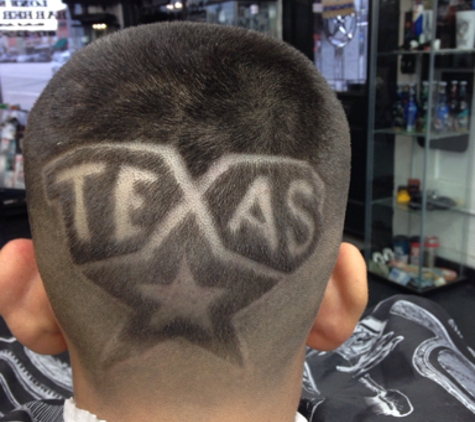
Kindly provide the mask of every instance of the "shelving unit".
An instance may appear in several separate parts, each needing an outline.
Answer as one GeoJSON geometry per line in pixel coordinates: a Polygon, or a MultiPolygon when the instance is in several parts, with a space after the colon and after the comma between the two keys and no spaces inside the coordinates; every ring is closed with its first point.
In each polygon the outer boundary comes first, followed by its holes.
{"type": "MultiPolygon", "coordinates": [[[[369,71],[369,106],[365,233],[365,255],[369,271],[391,282],[400,284],[413,292],[422,293],[464,280],[471,251],[469,237],[475,218],[475,204],[471,200],[471,193],[475,187],[473,180],[475,152],[473,134],[473,99],[470,103],[470,125],[468,130],[456,131],[436,131],[433,126],[434,81],[449,80],[459,77],[467,81],[470,94],[473,94],[475,50],[436,49],[434,43],[436,36],[436,25],[432,25],[431,44],[429,50],[406,51],[394,46],[383,51],[378,50],[378,39],[382,40],[378,25],[388,19],[383,2],[373,2],[371,49],[369,71]],[[397,83],[412,83],[420,91],[423,79],[428,82],[427,113],[424,130],[409,131],[392,128],[391,107],[394,103],[397,83]],[[398,188],[408,184],[408,179],[420,181],[420,202],[400,203],[397,199],[398,188]],[[445,209],[431,209],[437,197],[432,195],[432,191],[438,191],[439,198],[452,199],[455,203],[445,209]],[[413,60],[414,74],[402,74],[401,62],[405,56],[413,60]],[[413,251],[409,244],[409,239],[413,240],[413,251]],[[430,259],[435,250],[436,254],[435,260],[430,259]],[[436,238],[440,246],[435,248],[436,238]]],[[[437,22],[438,1],[433,2],[432,22],[437,22]]],[[[401,0],[407,10],[408,1],[401,0]]]]}

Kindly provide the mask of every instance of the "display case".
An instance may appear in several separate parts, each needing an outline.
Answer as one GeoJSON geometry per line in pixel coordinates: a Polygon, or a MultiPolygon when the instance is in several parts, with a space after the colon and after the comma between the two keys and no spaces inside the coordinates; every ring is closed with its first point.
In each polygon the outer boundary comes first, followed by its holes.
{"type": "MultiPolygon", "coordinates": [[[[459,12],[464,10],[463,1],[459,10],[450,9],[448,1],[401,1],[373,2],[374,12],[372,16],[369,73],[368,141],[365,230],[365,255],[370,273],[418,293],[422,293],[464,280],[471,268],[475,268],[475,227],[474,174],[475,150],[474,145],[473,96],[475,55],[473,33],[469,45],[456,44],[456,24],[459,12]],[[392,27],[390,23],[398,22],[398,42],[387,32],[392,27]]],[[[458,37],[463,29],[459,18],[458,37]]]]}

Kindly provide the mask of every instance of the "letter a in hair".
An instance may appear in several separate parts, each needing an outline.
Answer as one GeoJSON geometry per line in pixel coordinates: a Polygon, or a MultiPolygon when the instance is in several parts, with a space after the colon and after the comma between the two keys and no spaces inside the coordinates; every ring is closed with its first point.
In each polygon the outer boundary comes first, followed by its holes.
{"type": "Polygon", "coordinates": [[[258,177],[251,185],[241,202],[238,206],[236,211],[229,223],[230,230],[234,233],[238,232],[243,224],[247,223],[263,235],[272,251],[275,252],[278,246],[277,229],[275,225],[271,200],[271,195],[269,182],[267,178],[263,177],[258,177]]]}

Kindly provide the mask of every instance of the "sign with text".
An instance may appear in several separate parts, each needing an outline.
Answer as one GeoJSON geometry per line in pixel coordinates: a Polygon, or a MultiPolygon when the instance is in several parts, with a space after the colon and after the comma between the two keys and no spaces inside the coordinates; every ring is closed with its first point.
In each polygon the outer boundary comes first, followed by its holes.
{"type": "Polygon", "coordinates": [[[63,19],[67,17],[65,11],[66,5],[60,0],[0,0],[0,31],[56,31],[58,26],[58,18],[63,19]]]}

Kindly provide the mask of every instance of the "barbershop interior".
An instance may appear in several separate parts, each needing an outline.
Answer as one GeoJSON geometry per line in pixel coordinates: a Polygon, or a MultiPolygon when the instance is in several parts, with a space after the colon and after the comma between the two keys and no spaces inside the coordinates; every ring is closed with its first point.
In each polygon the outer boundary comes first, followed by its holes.
{"type": "Polygon", "coordinates": [[[13,1],[0,2],[0,105],[1,127],[0,158],[0,247],[17,238],[31,238],[23,170],[22,139],[30,110],[47,83],[77,51],[99,38],[128,27],[164,21],[191,21],[245,27],[283,40],[302,52],[326,79],[343,106],[350,126],[352,158],[350,186],[344,227],[343,240],[357,246],[366,261],[369,289],[368,308],[396,294],[421,296],[436,302],[451,315],[468,345],[475,350],[475,325],[472,312],[475,305],[475,107],[474,99],[475,53],[475,3],[470,0],[266,0],[75,0],[13,1]]]}

